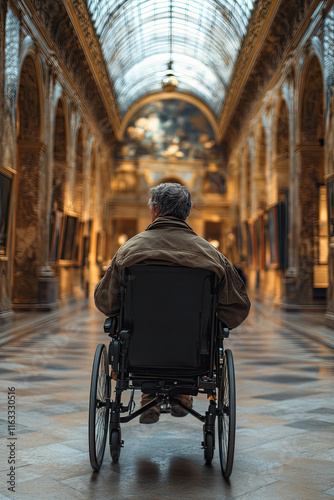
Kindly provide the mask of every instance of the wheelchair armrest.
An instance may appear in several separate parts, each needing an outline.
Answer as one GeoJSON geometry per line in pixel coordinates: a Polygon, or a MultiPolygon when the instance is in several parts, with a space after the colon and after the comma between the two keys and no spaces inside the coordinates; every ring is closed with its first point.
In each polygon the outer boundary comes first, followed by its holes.
{"type": "Polygon", "coordinates": [[[218,325],[219,331],[219,338],[224,339],[229,337],[229,329],[225,324],[220,321],[219,321],[218,325]]]}
{"type": "Polygon", "coordinates": [[[118,321],[118,316],[113,316],[115,317],[109,317],[105,320],[104,327],[104,332],[109,334],[107,335],[111,336],[114,335],[116,332],[118,321]]]}

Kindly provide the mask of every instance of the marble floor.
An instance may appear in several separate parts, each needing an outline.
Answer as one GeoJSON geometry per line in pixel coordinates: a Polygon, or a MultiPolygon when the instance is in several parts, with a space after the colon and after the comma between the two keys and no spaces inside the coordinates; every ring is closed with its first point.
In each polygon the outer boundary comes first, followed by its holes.
{"type": "MultiPolygon", "coordinates": [[[[334,351],[331,347],[331,332],[319,324],[318,331],[323,333],[321,343],[317,339],[317,326],[314,316],[290,313],[285,316],[254,305],[249,319],[240,327],[232,332],[226,346],[231,348],[234,354],[237,383],[237,426],[235,460],[231,479],[225,482],[221,474],[217,449],[211,466],[205,466],[202,447],[202,424],[191,416],[179,419],[163,414],[157,424],[143,426],[136,420],[122,426],[122,434],[125,444],[118,464],[111,465],[108,446],[100,473],[93,472],[89,464],[87,429],[89,389],[92,362],[96,344],[109,341],[103,330],[104,317],[95,310],[92,303],[87,302],[72,309],[65,309],[53,314],[40,316],[33,314],[22,316],[7,327],[6,343],[1,346],[0,363],[1,407],[0,500],[9,498],[18,500],[85,499],[210,499],[303,500],[327,499],[334,496],[334,351]],[[15,426],[8,428],[8,402],[15,407],[15,426]],[[11,479],[16,491],[9,491],[11,479]]],[[[205,396],[200,396],[194,400],[194,408],[203,413],[207,406],[205,396]]]]}

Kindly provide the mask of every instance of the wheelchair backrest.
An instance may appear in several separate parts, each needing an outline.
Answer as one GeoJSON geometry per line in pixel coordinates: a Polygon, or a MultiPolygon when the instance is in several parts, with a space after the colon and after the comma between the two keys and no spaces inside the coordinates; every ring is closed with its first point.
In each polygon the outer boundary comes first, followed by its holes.
{"type": "Polygon", "coordinates": [[[213,272],[202,269],[191,268],[169,265],[137,265],[125,269],[123,275],[124,285],[121,318],[121,328],[129,330],[130,334],[130,342],[128,356],[128,369],[143,368],[197,370],[209,362],[210,348],[215,320],[216,290],[216,276],[213,272]]]}

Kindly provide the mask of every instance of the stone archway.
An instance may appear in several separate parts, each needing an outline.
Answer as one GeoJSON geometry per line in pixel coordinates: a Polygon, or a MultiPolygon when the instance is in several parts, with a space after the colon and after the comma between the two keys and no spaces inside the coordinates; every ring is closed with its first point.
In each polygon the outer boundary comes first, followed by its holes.
{"type": "Polygon", "coordinates": [[[299,184],[300,208],[299,268],[298,270],[299,280],[298,300],[303,304],[314,303],[325,300],[328,283],[328,246],[326,193],[324,183],[324,156],[323,152],[324,138],[324,86],[322,69],[318,59],[314,56],[310,61],[307,69],[301,95],[299,119],[300,141],[298,148],[300,167],[300,180],[299,184]]]}
{"type": "Polygon", "coordinates": [[[45,146],[40,140],[41,132],[41,120],[40,91],[35,63],[32,57],[28,55],[23,64],[20,77],[17,106],[17,162],[18,180],[15,219],[15,244],[13,268],[13,306],[16,308],[36,306],[39,301],[38,279],[39,269],[43,265],[42,242],[45,238],[42,230],[45,207],[45,186],[44,180],[46,159],[45,146]]]}

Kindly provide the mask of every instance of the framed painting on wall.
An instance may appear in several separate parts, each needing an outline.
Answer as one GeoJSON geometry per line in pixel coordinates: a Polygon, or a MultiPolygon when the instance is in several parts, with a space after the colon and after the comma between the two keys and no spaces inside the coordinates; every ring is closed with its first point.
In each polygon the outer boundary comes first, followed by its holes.
{"type": "Polygon", "coordinates": [[[8,175],[5,170],[0,170],[0,255],[6,255],[7,251],[8,236],[9,230],[9,223],[10,205],[11,197],[12,181],[12,177],[8,175]]]}
{"type": "Polygon", "coordinates": [[[88,265],[89,260],[90,246],[91,240],[90,236],[86,235],[85,235],[83,239],[83,245],[82,262],[81,264],[84,268],[84,266],[88,265]]]}
{"type": "Polygon", "coordinates": [[[266,268],[266,257],[265,252],[266,254],[265,233],[265,218],[264,213],[263,213],[259,215],[259,258],[260,270],[265,270],[266,268]]]}
{"type": "Polygon", "coordinates": [[[84,227],[85,223],[82,221],[78,221],[77,226],[75,239],[74,246],[74,250],[73,259],[78,267],[79,266],[80,266],[82,258],[83,250],[83,241],[84,227]]]}
{"type": "Polygon", "coordinates": [[[334,175],[331,175],[327,180],[327,193],[328,215],[328,233],[329,241],[332,248],[334,245],[334,175]]]}
{"type": "Polygon", "coordinates": [[[59,259],[60,243],[61,235],[62,231],[63,213],[59,211],[55,211],[52,215],[50,233],[50,262],[57,263],[59,259]]]}
{"type": "Polygon", "coordinates": [[[277,206],[275,205],[267,209],[268,219],[268,238],[270,257],[270,265],[273,267],[277,267],[278,263],[278,252],[277,229],[277,206]]]}
{"type": "Polygon", "coordinates": [[[61,260],[72,261],[74,257],[74,246],[75,240],[78,221],[77,217],[68,215],[65,215],[64,220],[63,229],[63,233],[61,249],[61,254],[60,256],[61,260]]]}

